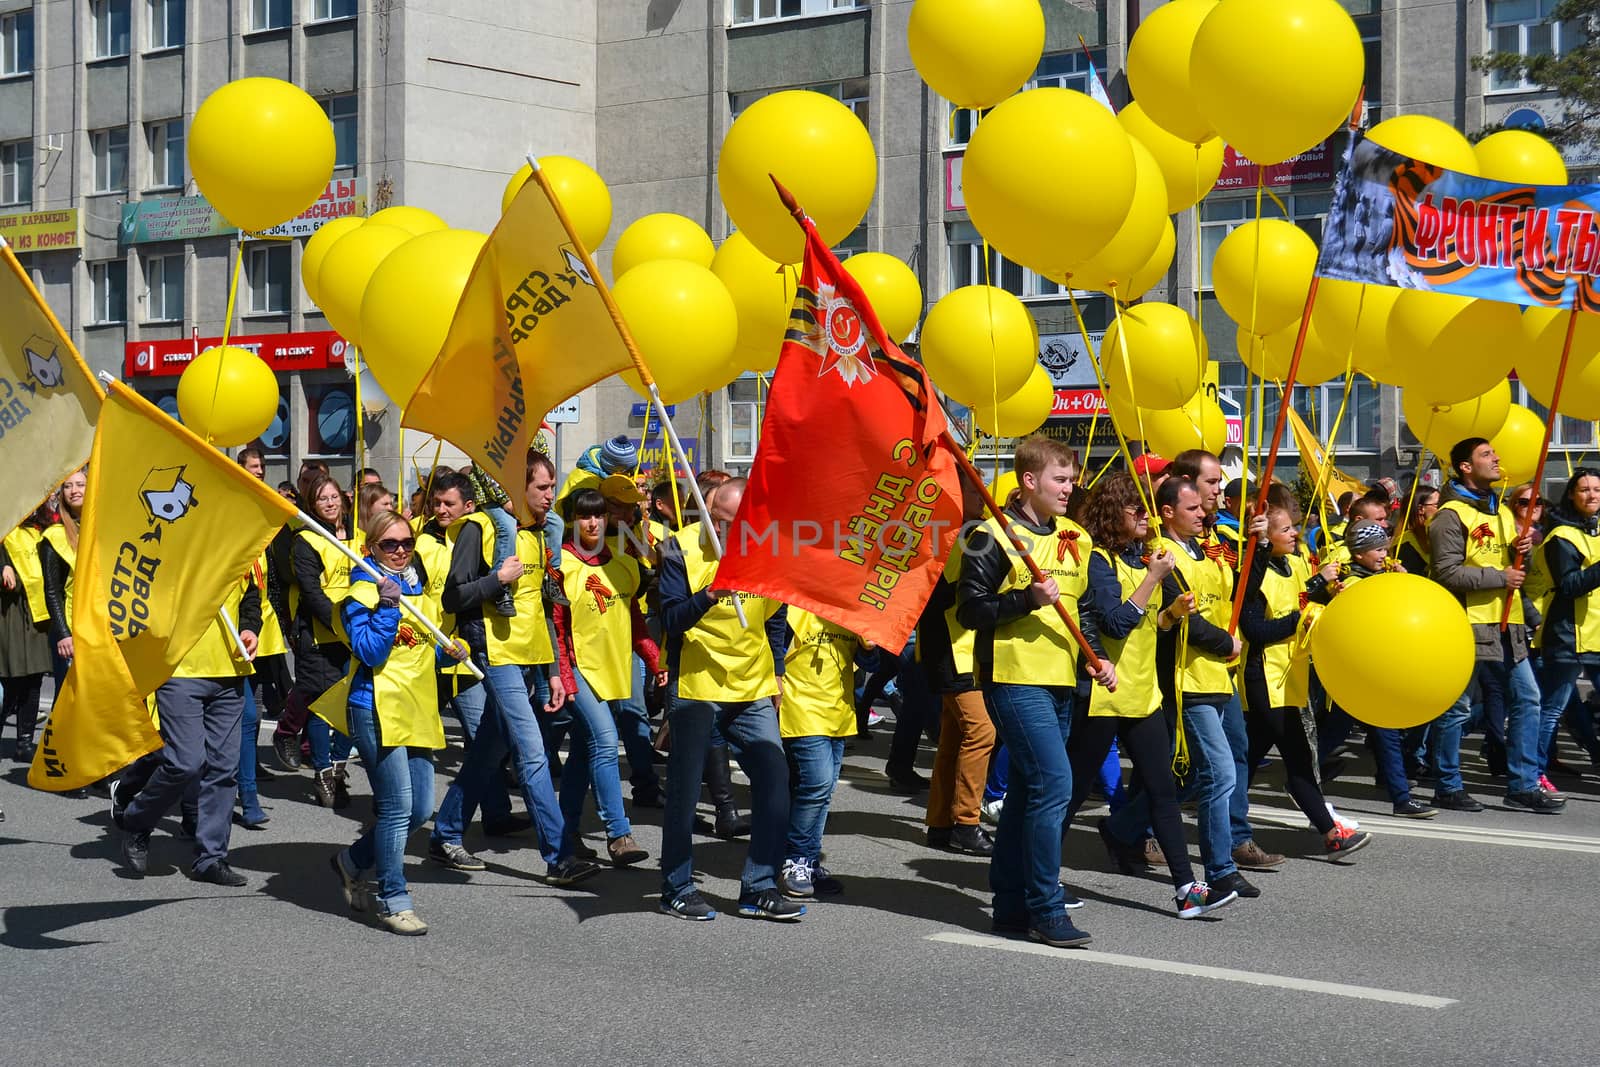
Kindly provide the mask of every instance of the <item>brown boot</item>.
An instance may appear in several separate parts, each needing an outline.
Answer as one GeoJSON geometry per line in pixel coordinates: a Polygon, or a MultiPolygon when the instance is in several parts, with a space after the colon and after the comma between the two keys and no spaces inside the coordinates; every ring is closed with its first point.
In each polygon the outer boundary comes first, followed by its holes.
{"type": "Polygon", "coordinates": [[[1151,867],[1168,867],[1168,861],[1154,836],[1144,839],[1143,846],[1143,855],[1145,863],[1151,867]]]}
{"type": "Polygon", "coordinates": [[[607,845],[608,854],[614,866],[621,867],[628,866],[648,858],[648,854],[644,849],[640,848],[631,833],[617,837],[609,839],[607,845]]]}
{"type": "Polygon", "coordinates": [[[1264,850],[1252,839],[1234,848],[1232,854],[1235,864],[1242,869],[1256,871],[1272,870],[1282,865],[1287,857],[1281,854],[1270,853],[1264,850]]]}
{"type": "Polygon", "coordinates": [[[319,805],[325,808],[334,808],[336,795],[334,772],[332,768],[314,770],[313,787],[313,797],[319,805]]]}
{"type": "Polygon", "coordinates": [[[332,807],[336,809],[342,809],[348,807],[352,801],[348,788],[348,777],[345,761],[335,761],[331,770],[334,797],[332,807]]]}

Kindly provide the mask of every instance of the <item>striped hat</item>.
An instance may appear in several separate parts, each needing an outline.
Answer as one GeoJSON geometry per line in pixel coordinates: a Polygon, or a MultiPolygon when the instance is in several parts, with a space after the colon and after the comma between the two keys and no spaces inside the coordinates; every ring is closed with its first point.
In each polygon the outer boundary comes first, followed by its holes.
{"type": "Polygon", "coordinates": [[[627,435],[618,435],[602,443],[599,459],[600,466],[609,473],[614,473],[632,470],[638,460],[638,448],[627,435]]]}

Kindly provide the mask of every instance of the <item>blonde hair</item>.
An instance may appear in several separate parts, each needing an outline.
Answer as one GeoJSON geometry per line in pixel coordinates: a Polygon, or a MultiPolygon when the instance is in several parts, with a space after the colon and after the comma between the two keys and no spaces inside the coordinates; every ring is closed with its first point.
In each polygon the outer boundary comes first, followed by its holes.
{"type": "Polygon", "coordinates": [[[375,544],[390,527],[396,524],[404,525],[408,532],[412,532],[410,525],[403,515],[392,509],[384,509],[372,512],[363,528],[364,545],[370,551],[375,544]]]}

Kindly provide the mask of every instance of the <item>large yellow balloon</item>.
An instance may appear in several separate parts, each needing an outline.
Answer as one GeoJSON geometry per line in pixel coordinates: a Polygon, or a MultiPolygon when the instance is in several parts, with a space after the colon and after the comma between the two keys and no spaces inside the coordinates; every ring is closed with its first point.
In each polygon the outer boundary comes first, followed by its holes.
{"type": "MultiPolygon", "coordinates": [[[[610,192],[602,178],[593,168],[578,160],[567,156],[553,155],[538,158],[541,168],[586,249],[593,252],[603,243],[611,225],[613,207],[610,192]]],[[[508,209],[512,199],[532,177],[531,167],[525,162],[509,180],[502,196],[502,215],[508,209]]]]}
{"type": "Polygon", "coordinates": [[[1337,358],[1341,367],[1353,349],[1355,369],[1385,384],[1399,385],[1403,381],[1396,356],[1389,348],[1387,331],[1390,313],[1402,290],[1393,287],[1368,285],[1325,278],[1320,284],[1313,314],[1313,327],[1330,355],[1337,358]]]}
{"type": "Polygon", "coordinates": [[[804,244],[802,230],[780,200],[771,180],[775,176],[795,197],[815,224],[823,243],[835,246],[863,220],[876,189],[877,156],[869,133],[854,113],[839,100],[809,90],[788,90],[760,98],[735,119],[723,143],[717,169],[719,191],[733,225],[769,258],[784,264],[801,260],[804,244]]]}
{"type": "Polygon", "coordinates": [[[362,302],[367,285],[376,269],[388,255],[410,240],[413,235],[406,230],[369,221],[338,239],[323,257],[317,273],[317,288],[320,295],[319,305],[330,325],[346,339],[359,345],[363,343],[360,335],[362,302]]]}
{"type": "Polygon", "coordinates": [[[992,107],[1021,88],[1036,71],[1045,43],[1045,18],[1038,0],[914,0],[907,28],[910,56],[921,77],[936,92],[962,108],[980,109],[992,107]]]}
{"type": "Polygon", "coordinates": [[[1214,136],[1197,145],[1166,130],[1149,117],[1138,102],[1134,101],[1118,112],[1118,121],[1131,136],[1149,150],[1161,171],[1167,192],[1169,212],[1177,213],[1192,207],[1211,191],[1220,176],[1224,161],[1225,144],[1214,136]]]}
{"type": "Polygon", "coordinates": [[[1319,144],[1348,122],[1363,84],[1365,63],[1361,35],[1348,12],[1335,0],[1223,0],[1207,18],[1196,35],[1189,67],[1195,106],[1221,138],[1258,164],[1277,164],[1319,144]]]}
{"type": "Polygon", "coordinates": [[[738,351],[746,369],[770,373],[778,359],[796,294],[798,271],[794,266],[778,264],[761,253],[742,232],[734,232],[717,251],[710,269],[725,285],[737,308],[738,322],[738,351]]]}
{"type": "Polygon", "coordinates": [[[187,133],[187,156],[199,192],[231,223],[249,232],[258,232],[290,220],[317,201],[331,178],[335,160],[335,141],[328,115],[315,100],[298,87],[276,78],[252,77],[230,82],[213,91],[199,107],[187,133]]]}
{"type": "Polygon", "coordinates": [[[641,263],[659,259],[675,259],[688,261],[709,269],[715,255],[715,247],[703,227],[687,217],[672,213],[654,213],[640,217],[623,230],[613,251],[612,276],[617,279],[641,263]]]}
{"type": "Polygon", "coordinates": [[[1568,181],[1568,171],[1561,153],[1545,138],[1528,130],[1508,129],[1493,134],[1476,143],[1473,148],[1481,176],[1499,181],[1548,185],[1565,185],[1568,181]]]}
{"type": "Polygon", "coordinates": [[[1478,396],[1509,375],[1521,339],[1520,318],[1515,305],[1423,290],[1403,290],[1390,313],[1388,344],[1395,357],[1408,390],[1414,390],[1430,403],[1452,403],[1478,396]]]}
{"type": "Polygon", "coordinates": [[[996,398],[1008,398],[1024,387],[1037,364],[1038,346],[1030,312],[1014,295],[996,287],[975,285],[959,288],[942,297],[929,312],[920,335],[920,354],[933,383],[956,401],[969,407],[993,406],[996,398]]]}
{"type": "Polygon", "coordinates": [[[1174,225],[1169,217],[1165,223],[1155,250],[1145,264],[1135,271],[1119,295],[1123,300],[1132,301],[1141,298],[1158,284],[1165,281],[1172,266],[1176,249],[1174,225]]]}
{"type": "Polygon", "coordinates": [[[1318,254],[1315,242],[1295,224],[1281,219],[1264,219],[1245,223],[1231,231],[1220,244],[1212,264],[1212,282],[1219,304],[1235,323],[1257,334],[1271,334],[1302,317],[1318,254]]]}
{"type": "Polygon", "coordinates": [[[1312,658],[1317,674],[1332,700],[1356,718],[1374,727],[1403,730],[1431,721],[1457,700],[1466,689],[1476,660],[1473,630],[1460,603],[1446,589],[1422,575],[1386,573],[1352,584],[1333,599],[1311,631],[1312,658]]]}
{"type": "Polygon", "coordinates": [[[1449,124],[1427,115],[1409,114],[1392,117],[1377,124],[1368,131],[1368,138],[1377,144],[1394,152],[1466,174],[1477,175],[1479,167],[1478,159],[1470,142],[1449,124]]]}
{"type": "Polygon", "coordinates": [[[1163,129],[1194,146],[1214,137],[1214,129],[1198,106],[1191,83],[1194,45],[1201,26],[1217,6],[1216,0],[1174,0],[1149,13],[1138,27],[1129,45],[1127,60],[1127,75],[1132,93],[1147,116],[1163,129]]]}
{"type": "Polygon", "coordinates": [[[1170,219],[1165,184],[1154,156],[1136,139],[1129,142],[1134,154],[1136,174],[1133,199],[1123,223],[1106,246],[1072,275],[1071,282],[1075,287],[1105,292],[1125,301],[1133,299],[1129,291],[1134,277],[1148,264],[1158,248],[1170,219]]]}
{"type": "Polygon", "coordinates": [[[970,219],[987,240],[1005,256],[1050,278],[1064,277],[1103,249],[1120,227],[1133,200],[1136,168],[1130,139],[1109,111],[1081,93],[1057,87],[1028,90],[1001,103],[983,119],[971,138],[963,165],[963,186],[970,219]]]}
{"type": "Polygon", "coordinates": [[[979,428],[992,437],[1022,437],[1038,429],[1050,416],[1054,403],[1054,387],[1049,374],[1043,367],[1035,363],[1024,385],[997,405],[981,404],[973,408],[974,419],[979,428]]]}
{"type": "Polygon", "coordinates": [[[303,287],[314,302],[319,302],[317,279],[323,257],[336,241],[363,225],[367,219],[354,216],[345,216],[330,221],[319,227],[306,242],[301,252],[301,278],[303,287]]]}
{"type": "Polygon", "coordinates": [[[1545,432],[1545,423],[1539,416],[1525,406],[1513,403],[1509,408],[1504,425],[1488,439],[1499,456],[1503,481],[1513,485],[1531,480],[1536,471],[1545,432]]]}
{"type": "Polygon", "coordinates": [[[378,211],[370,217],[373,222],[393,226],[405,230],[415,236],[447,229],[447,225],[441,217],[434,213],[422,208],[406,205],[395,205],[378,211]]]}
{"type": "MultiPolygon", "coordinates": [[[[1287,378],[1301,323],[1295,322],[1271,335],[1264,337],[1252,335],[1243,326],[1238,329],[1236,343],[1241,360],[1257,376],[1280,382],[1287,378]]],[[[1308,329],[1296,378],[1296,384],[1311,386],[1337,377],[1342,378],[1346,370],[1348,353],[1338,353],[1328,348],[1318,334],[1317,325],[1314,321],[1308,329]]]]}
{"type": "MultiPolygon", "coordinates": [[[[654,260],[635,267],[617,281],[612,291],[666,404],[680,403],[715,385],[732,359],[738,336],[738,314],[733,299],[717,276],[705,268],[684,260],[654,260]]],[[[640,395],[649,396],[637,374],[630,370],[620,376],[640,395]]]]}
{"type": "Polygon", "coordinates": [[[1511,390],[1508,382],[1502,381],[1481,396],[1465,402],[1447,405],[1431,405],[1423,398],[1409,389],[1401,390],[1402,410],[1411,433],[1436,455],[1446,457],[1457,442],[1472,437],[1493,438],[1505,424],[1511,404],[1511,390]]]}
{"type": "Polygon", "coordinates": [[[1145,441],[1156,454],[1172,458],[1189,449],[1200,448],[1219,455],[1227,444],[1226,417],[1219,405],[1202,391],[1197,393],[1185,404],[1175,409],[1141,411],[1145,441]]]}
{"type": "MultiPolygon", "coordinates": [[[[445,229],[414,237],[386,256],[368,281],[361,305],[361,355],[382,388],[404,408],[437,357],[449,331],[461,296],[488,236],[471,230],[445,229]]],[[[492,343],[486,327],[483,343],[492,343]]]]}
{"type": "Polygon", "coordinates": [[[279,398],[279,386],[275,375],[263,360],[249,350],[229,346],[206,349],[185,368],[179,380],[177,398],[179,413],[186,426],[218,447],[242,446],[258,438],[268,429],[277,413],[279,398]]]}
{"type": "Polygon", "coordinates": [[[911,334],[921,317],[924,299],[922,289],[915,275],[903,261],[886,253],[869,252],[852,255],[841,264],[861,287],[889,338],[898,344],[911,334]]]}
{"type": "Polygon", "coordinates": [[[1101,347],[1101,360],[1108,388],[1115,394],[1129,395],[1139,406],[1154,410],[1176,408],[1187,402],[1200,387],[1207,358],[1207,346],[1198,324],[1186,311],[1168,303],[1143,303],[1126,310],[1105,334],[1101,347]],[[1126,354],[1121,338],[1126,337],[1126,354]]]}
{"type": "MultiPolygon", "coordinates": [[[[1534,400],[1548,409],[1553,398],[1554,385],[1571,312],[1529,307],[1522,316],[1524,342],[1516,358],[1517,376],[1534,400]]],[[[1600,316],[1579,313],[1566,375],[1559,399],[1560,414],[1586,421],[1600,420],[1600,316]]]]}

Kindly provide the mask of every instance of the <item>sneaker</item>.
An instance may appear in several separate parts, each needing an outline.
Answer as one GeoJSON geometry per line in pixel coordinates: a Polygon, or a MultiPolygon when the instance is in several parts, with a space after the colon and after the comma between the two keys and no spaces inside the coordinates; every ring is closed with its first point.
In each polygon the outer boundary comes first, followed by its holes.
{"type": "Polygon", "coordinates": [[[1255,899],[1261,897],[1261,890],[1246,879],[1242,873],[1234,871],[1217,879],[1210,884],[1213,892],[1225,895],[1232,892],[1243,899],[1255,899]]]}
{"type": "Polygon", "coordinates": [[[365,910],[366,902],[366,894],[363,884],[357,876],[348,872],[343,860],[344,850],[341,849],[330,857],[330,865],[339,880],[341,891],[348,906],[352,911],[361,912],[365,910]]]}
{"type": "Polygon", "coordinates": [[[1438,809],[1465,812],[1480,812],[1484,810],[1483,805],[1477,801],[1464,789],[1436,793],[1430,802],[1431,806],[1438,809]]]}
{"type": "Polygon", "coordinates": [[[430,859],[452,870],[467,872],[487,870],[486,864],[457,843],[435,840],[429,840],[428,855],[430,859]]]}
{"type": "Polygon", "coordinates": [[[298,771],[302,765],[300,750],[300,740],[298,736],[273,734],[273,749],[275,757],[281,766],[289,771],[298,771]]]}
{"type": "Polygon", "coordinates": [[[1004,803],[1004,797],[990,799],[986,798],[981,802],[980,809],[981,818],[997,826],[1004,803]]]}
{"type": "Polygon", "coordinates": [[[1559,814],[1565,807],[1565,801],[1539,790],[1522,793],[1508,793],[1504,801],[1504,806],[1509,809],[1542,814],[1559,814]]]}
{"type": "Polygon", "coordinates": [[[122,782],[118,779],[112,781],[109,787],[110,805],[110,819],[113,825],[121,829],[122,821],[127,805],[120,797],[122,782]]]}
{"type": "Polygon", "coordinates": [[[121,856],[127,869],[135,875],[142,876],[147,872],[150,837],[150,832],[124,831],[121,842],[121,856]]]}
{"type": "Polygon", "coordinates": [[[573,856],[569,856],[558,863],[548,866],[544,881],[550,885],[560,887],[572,885],[598,874],[601,868],[596,863],[573,856]]]}
{"type": "Polygon", "coordinates": [[[1370,835],[1364,832],[1351,830],[1344,826],[1338,824],[1324,836],[1325,854],[1331,857],[1348,855],[1364,847],[1371,841],[1370,835]]]}
{"type": "Polygon", "coordinates": [[[983,857],[992,857],[994,850],[992,837],[977,824],[970,825],[958,825],[952,828],[947,846],[950,851],[962,854],[983,857]]]}
{"type": "Polygon", "coordinates": [[[1265,851],[1251,838],[1233,849],[1232,857],[1236,865],[1241,869],[1255,871],[1270,871],[1282,866],[1286,859],[1284,855],[1265,851]]]}
{"type": "Polygon", "coordinates": [[[483,832],[487,836],[506,837],[522,833],[532,828],[532,819],[525,815],[512,814],[496,820],[485,820],[482,825],[483,832]]]}
{"type": "Polygon", "coordinates": [[[819,862],[811,865],[811,878],[816,897],[820,897],[841,895],[844,891],[843,883],[831,874],[827,868],[819,862]]]}
{"type": "Polygon", "coordinates": [[[797,899],[810,899],[816,894],[810,864],[804,859],[785,859],[778,880],[779,887],[784,896],[797,899]]]}
{"type": "Polygon", "coordinates": [[[516,617],[517,611],[511,590],[507,587],[502,587],[501,592],[493,598],[492,605],[496,613],[504,618],[516,617]]]}
{"type": "Polygon", "coordinates": [[[607,845],[607,851],[613,865],[619,867],[628,866],[648,858],[648,853],[639,846],[631,833],[609,839],[607,845]]]}
{"type": "Polygon", "coordinates": [[[377,917],[378,923],[389,932],[403,936],[422,936],[428,932],[428,926],[411,908],[393,913],[380,913],[377,917]]]}
{"type": "Polygon", "coordinates": [[[1143,839],[1142,848],[1145,863],[1151,867],[1168,867],[1168,862],[1161,848],[1153,836],[1143,839]]]}
{"type": "Polygon", "coordinates": [[[1430,819],[1436,817],[1438,809],[1427,806],[1413,799],[1409,799],[1394,806],[1393,813],[1396,817],[1415,819],[1430,819]]]}
{"type": "Polygon", "coordinates": [[[1538,785],[1539,791],[1554,799],[1565,801],[1565,796],[1558,790],[1546,775],[1541,774],[1538,781],[1538,785]]]}
{"type": "Polygon", "coordinates": [[[911,766],[902,767],[886,766],[885,773],[891,787],[898,791],[910,794],[914,794],[927,790],[929,786],[929,779],[918,772],[911,766]]]}
{"type": "Polygon", "coordinates": [[[1052,947],[1063,948],[1083,947],[1092,941],[1090,935],[1075,926],[1067,915],[1061,914],[1047,919],[1029,922],[1026,935],[1031,939],[1052,947]]]}
{"type": "Polygon", "coordinates": [[[220,860],[203,869],[192,872],[192,879],[223,887],[237,888],[245,886],[248,882],[245,877],[232,869],[230,865],[224,860],[220,860]]]}
{"type": "Polygon", "coordinates": [[[710,921],[715,919],[718,913],[705,900],[697,890],[691,889],[671,900],[663,897],[658,906],[660,912],[690,921],[710,921]]]}
{"type": "Polygon", "coordinates": [[[885,721],[886,716],[874,709],[868,711],[866,721],[869,728],[876,726],[885,721]]]}
{"type": "Polygon", "coordinates": [[[807,910],[805,905],[786,899],[781,893],[774,889],[752,894],[748,893],[741,894],[738,905],[738,914],[744,917],[762,919],[781,922],[798,922],[807,910]]]}
{"type": "Polygon", "coordinates": [[[1235,891],[1224,892],[1198,881],[1190,884],[1188,888],[1182,895],[1174,897],[1179,919],[1194,919],[1225,906],[1237,900],[1240,895],[1235,891]]]}

